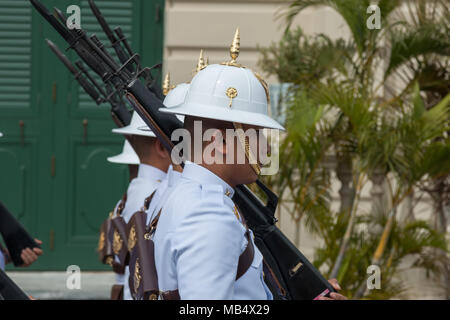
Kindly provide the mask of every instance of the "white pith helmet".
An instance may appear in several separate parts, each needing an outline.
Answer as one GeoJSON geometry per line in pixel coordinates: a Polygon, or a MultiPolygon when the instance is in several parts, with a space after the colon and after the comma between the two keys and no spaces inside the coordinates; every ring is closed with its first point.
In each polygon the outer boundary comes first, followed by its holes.
{"type": "Polygon", "coordinates": [[[187,94],[184,103],[169,109],[160,109],[162,112],[206,118],[259,126],[266,128],[285,130],[282,126],[268,115],[268,102],[269,98],[267,86],[261,78],[249,69],[242,66],[236,62],[240,49],[240,44],[239,27],[236,31],[230,50],[231,61],[220,64],[207,65],[203,60],[203,52],[201,51],[196,75],[193,77],[187,94]]]}
{"type": "Polygon", "coordinates": [[[131,121],[129,125],[121,128],[116,128],[112,130],[112,132],[120,134],[129,135],[136,135],[152,137],[156,137],[156,136],[145,123],[141,117],[134,111],[133,114],[131,121]],[[146,130],[141,130],[138,128],[142,128],[146,130]]]}
{"type": "Polygon", "coordinates": [[[178,85],[175,88],[171,89],[165,98],[163,103],[167,108],[171,108],[179,105],[184,102],[185,98],[190,86],[188,83],[182,83],[178,85]]]}
{"type": "Polygon", "coordinates": [[[266,92],[262,84],[250,69],[233,66],[213,64],[206,67],[195,75],[191,83],[184,102],[174,108],[160,109],[162,112],[199,117],[260,126],[266,128],[270,128],[284,130],[283,126],[268,116],[268,105],[266,92]]]}
{"type": "Polygon", "coordinates": [[[140,163],[138,155],[136,153],[132,147],[127,140],[125,140],[122,153],[119,154],[115,156],[109,157],[107,158],[108,162],[120,164],[138,165],[140,163]]]}
{"type": "MultiPolygon", "coordinates": [[[[165,89],[164,91],[166,95],[165,99],[164,99],[163,103],[165,107],[170,108],[180,104],[184,102],[186,94],[189,88],[189,84],[185,83],[181,83],[175,87],[170,88],[170,86],[167,91],[165,89]]],[[[145,132],[151,130],[146,124],[145,126],[139,127],[137,128],[140,130],[145,132]]],[[[176,115],[177,119],[184,123],[184,116],[176,115]]],[[[168,82],[169,77],[167,73],[165,82],[167,81],[168,82]]]]}
{"type": "MultiPolygon", "coordinates": [[[[186,83],[181,83],[171,90],[169,92],[164,100],[164,105],[168,108],[172,108],[181,104],[185,101],[186,96],[190,86],[190,84],[186,83]]],[[[184,122],[184,116],[177,115],[177,118],[182,122],[184,122]]]]}

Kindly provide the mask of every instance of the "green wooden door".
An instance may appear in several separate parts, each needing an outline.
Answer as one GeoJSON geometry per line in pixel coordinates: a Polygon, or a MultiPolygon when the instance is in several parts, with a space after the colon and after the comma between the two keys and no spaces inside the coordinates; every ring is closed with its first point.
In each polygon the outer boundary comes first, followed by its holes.
{"type": "Polygon", "coordinates": [[[42,22],[34,19],[32,10],[28,1],[0,0],[0,130],[5,135],[0,141],[0,199],[20,220],[27,228],[31,234],[36,235],[46,240],[42,232],[42,223],[50,218],[45,214],[50,210],[52,198],[51,189],[51,183],[47,158],[52,149],[50,137],[52,124],[49,106],[49,92],[43,88],[41,76],[49,66],[44,58],[44,45],[40,39],[45,34],[42,22]]]}
{"type": "MultiPolygon", "coordinates": [[[[106,158],[121,151],[123,138],[110,133],[114,125],[109,115],[109,105],[96,106],[79,87],[75,80],[45,45],[44,38],[50,38],[62,49],[67,46],[51,28],[30,6],[28,0],[0,0],[0,17],[14,16],[13,22],[0,19],[0,66],[7,66],[0,69],[0,130],[5,135],[0,141],[0,198],[21,220],[31,233],[43,240],[45,253],[32,268],[46,270],[63,270],[69,265],[78,265],[83,270],[104,269],[97,259],[96,246],[99,226],[125,190],[128,178],[126,167],[107,163],[106,158]]],[[[129,38],[134,50],[142,53],[145,64],[150,65],[161,61],[162,51],[163,1],[124,0],[118,1],[97,0],[96,2],[112,28],[119,25],[129,38]],[[149,35],[158,42],[153,45],[141,45],[149,35]]],[[[64,12],[68,5],[77,4],[81,9],[81,27],[91,33],[96,33],[105,44],[110,45],[91,13],[87,0],[43,0],[48,9],[56,6],[64,12]]],[[[68,53],[74,62],[75,54],[68,53]]]]}

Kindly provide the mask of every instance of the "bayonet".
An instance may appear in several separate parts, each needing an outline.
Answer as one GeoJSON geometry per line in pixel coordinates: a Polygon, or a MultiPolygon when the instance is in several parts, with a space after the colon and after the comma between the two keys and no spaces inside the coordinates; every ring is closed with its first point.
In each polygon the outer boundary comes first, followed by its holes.
{"type": "Polygon", "coordinates": [[[56,7],[52,8],[54,9],[55,14],[60,21],[64,26],[67,26],[67,19],[65,15],[63,14],[61,10],[56,7]]]}
{"type": "MultiPolygon", "coordinates": [[[[120,43],[121,41],[117,39],[103,16],[93,0],[89,0],[89,4],[92,11],[97,20],[108,38],[110,40],[111,44],[115,51],[121,63],[124,64],[130,58],[123,49],[120,43]]],[[[130,72],[134,72],[134,69],[132,65],[128,64],[126,67],[130,72]]],[[[132,54],[129,55],[132,56],[132,54]]]]}
{"type": "Polygon", "coordinates": [[[125,47],[127,50],[130,56],[134,55],[133,54],[133,52],[122,30],[119,26],[114,29],[119,39],[119,41],[123,42],[125,47]]]}
{"type": "Polygon", "coordinates": [[[74,40],[74,38],[70,33],[48,10],[42,3],[36,0],[30,0],[30,1],[35,8],[55,29],[68,43],[72,43],[74,40]]]}
{"type": "Polygon", "coordinates": [[[70,61],[58,48],[52,41],[46,39],[47,44],[54,53],[58,58],[69,70],[73,74],[75,79],[76,79],[86,92],[97,104],[101,104],[103,101],[98,92],[91,85],[82,74],[82,71],[79,71],[70,61]]]}
{"type": "Polygon", "coordinates": [[[88,79],[96,88],[100,93],[104,97],[106,97],[106,94],[104,90],[97,82],[89,73],[85,68],[82,62],[80,61],[76,61],[75,63],[78,68],[88,79]]]}

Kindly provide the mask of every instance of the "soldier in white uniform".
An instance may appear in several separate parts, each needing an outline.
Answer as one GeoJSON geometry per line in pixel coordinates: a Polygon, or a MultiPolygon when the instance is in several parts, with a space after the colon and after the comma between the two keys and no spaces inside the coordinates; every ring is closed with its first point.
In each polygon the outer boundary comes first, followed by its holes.
{"type": "MultiPolygon", "coordinates": [[[[150,202],[149,209],[146,211],[147,215],[147,226],[151,222],[153,217],[155,217],[155,212],[159,209],[159,205],[162,199],[161,198],[163,194],[177,182],[181,175],[181,171],[176,168],[175,170],[171,164],[168,171],[165,179],[161,182],[152,198],[152,201],[150,202]]],[[[166,97],[164,101],[164,105],[169,108],[180,104],[185,101],[185,97],[189,88],[189,84],[183,83],[178,85],[169,92],[166,97]]],[[[184,117],[178,116],[180,121],[184,122],[184,117]]],[[[166,78],[168,82],[168,77],[166,77],[166,78]]]]}
{"type": "MultiPolygon", "coordinates": [[[[158,213],[161,208],[162,203],[166,200],[163,198],[169,194],[168,190],[172,188],[177,182],[181,176],[182,171],[174,170],[172,166],[170,166],[166,177],[158,188],[154,195],[147,211],[147,225],[149,225],[158,213]]],[[[189,83],[181,83],[174,88],[168,95],[165,91],[166,97],[163,104],[168,108],[177,106],[184,102],[190,85],[189,83]]],[[[206,67],[208,63],[204,56],[203,50],[201,50],[196,67],[195,73],[197,73],[206,67]]],[[[165,90],[171,89],[169,75],[167,73],[164,85],[165,90]]],[[[177,115],[180,121],[184,122],[184,116],[177,115]]]]}
{"type": "MultiPolygon", "coordinates": [[[[139,164],[137,176],[131,180],[127,190],[125,205],[121,213],[121,216],[127,224],[131,218],[142,206],[145,200],[156,188],[166,175],[170,162],[170,156],[160,142],[138,114],[135,111],[129,126],[112,130],[115,133],[126,135],[129,137],[131,144],[139,159],[139,164]]],[[[121,285],[124,285],[123,300],[131,300],[132,298],[128,288],[128,280],[129,271],[127,266],[123,275],[117,273],[116,282],[121,285]]]]}
{"type": "MultiPolygon", "coordinates": [[[[130,183],[137,175],[137,169],[139,165],[140,161],[138,156],[132,147],[127,139],[125,139],[122,152],[120,154],[106,158],[108,162],[116,164],[123,164],[128,165],[129,169],[129,177],[130,183]]],[[[116,273],[116,281],[117,285],[124,285],[125,274],[118,273],[121,271],[114,270],[116,273]]],[[[117,212],[117,209],[121,201],[119,201],[116,205],[113,212],[117,212]]],[[[116,262],[119,262],[119,258],[115,257],[116,262]]]]}
{"type": "MultiPolygon", "coordinates": [[[[128,135],[132,135],[131,140],[134,147],[140,159],[140,163],[137,177],[131,181],[127,191],[127,198],[126,203],[121,215],[127,224],[132,216],[143,207],[145,199],[150,195],[161,185],[171,164],[170,156],[166,150],[150,129],[140,117],[135,112],[130,126],[113,130],[114,132],[128,135]]],[[[164,101],[165,106],[169,107],[180,104],[184,99],[187,90],[186,86],[182,85],[170,91],[167,95],[164,101]]],[[[125,274],[117,279],[120,283],[124,284],[124,300],[131,300],[132,296],[129,289],[128,278],[130,273],[128,266],[125,269],[125,274]]]]}
{"type": "Polygon", "coordinates": [[[198,72],[192,81],[184,103],[177,107],[160,111],[186,116],[184,126],[191,135],[191,147],[195,144],[195,139],[201,139],[201,150],[192,149],[190,153],[192,162],[186,162],[181,178],[165,197],[154,237],[155,259],[159,290],[166,293],[171,292],[170,297],[184,299],[273,299],[272,295],[264,281],[262,255],[253,242],[253,236],[249,236],[242,217],[232,200],[235,185],[255,182],[259,173],[259,156],[254,164],[250,160],[255,157],[255,152],[239,137],[240,144],[230,143],[225,138],[227,129],[234,131],[239,128],[246,130],[251,128],[257,131],[262,128],[283,129],[281,125],[268,116],[268,93],[264,82],[249,69],[241,67],[236,61],[239,50],[239,35],[237,30],[231,49],[231,61],[218,65],[211,65],[198,72]],[[210,142],[220,145],[214,149],[214,159],[221,158],[222,162],[211,162],[205,153],[210,144],[194,134],[194,121],[201,121],[203,133],[210,129],[210,142]],[[239,273],[240,259],[250,245],[254,247],[253,261],[243,274],[239,273]],[[237,163],[238,152],[245,152],[245,162],[241,164],[237,163]],[[225,159],[226,155],[234,152],[233,163],[228,163],[225,159]]]}

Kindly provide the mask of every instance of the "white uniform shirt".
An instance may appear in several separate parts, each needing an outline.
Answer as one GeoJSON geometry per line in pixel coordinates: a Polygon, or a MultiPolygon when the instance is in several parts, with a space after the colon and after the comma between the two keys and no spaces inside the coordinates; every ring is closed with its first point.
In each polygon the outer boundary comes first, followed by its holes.
{"type": "Polygon", "coordinates": [[[205,168],[187,161],[181,177],[175,186],[168,190],[169,194],[164,201],[162,211],[154,237],[155,249],[155,260],[158,277],[158,283],[161,291],[178,289],[181,299],[272,299],[272,295],[263,280],[262,261],[262,255],[256,246],[253,263],[243,276],[236,281],[236,276],[239,257],[247,246],[246,229],[235,214],[235,207],[232,198],[234,191],[230,186],[217,176],[205,168]]]}
{"type": "MultiPolygon", "coordinates": [[[[132,216],[144,206],[144,202],[147,197],[153,193],[160,183],[165,177],[166,173],[152,166],[144,164],[140,164],[139,167],[137,177],[131,181],[127,190],[127,199],[124,210],[123,210],[121,215],[127,224],[132,216]]],[[[129,274],[129,269],[126,265],[124,275],[116,274],[116,283],[124,285],[124,300],[132,300],[128,282],[129,274]]]]}
{"type": "Polygon", "coordinates": [[[181,173],[177,171],[173,170],[173,166],[170,166],[166,176],[164,180],[160,184],[157,188],[155,193],[150,203],[149,208],[146,212],[147,218],[146,224],[149,225],[153,219],[158,213],[161,207],[161,206],[165,199],[164,198],[170,193],[166,191],[173,187],[179,179],[181,177],[181,173]]]}

